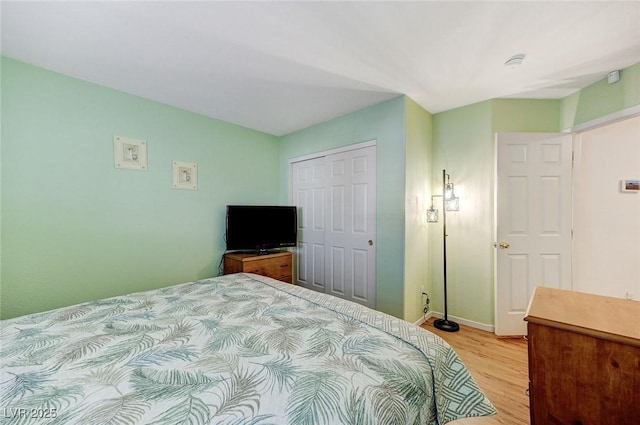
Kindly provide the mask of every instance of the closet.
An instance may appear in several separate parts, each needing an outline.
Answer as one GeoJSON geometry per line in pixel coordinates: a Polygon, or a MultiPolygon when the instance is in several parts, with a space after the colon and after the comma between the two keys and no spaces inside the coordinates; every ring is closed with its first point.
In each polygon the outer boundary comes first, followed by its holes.
{"type": "Polygon", "coordinates": [[[293,160],[291,164],[291,202],[298,207],[298,245],[295,251],[295,269],[294,283],[318,291],[328,293],[375,309],[376,258],[376,147],[374,141],[293,160]]]}

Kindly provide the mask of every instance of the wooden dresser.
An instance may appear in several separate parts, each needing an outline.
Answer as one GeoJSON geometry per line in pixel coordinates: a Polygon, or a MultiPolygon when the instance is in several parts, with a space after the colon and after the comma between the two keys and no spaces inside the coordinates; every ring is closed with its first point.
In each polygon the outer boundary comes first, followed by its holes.
{"type": "Polygon", "coordinates": [[[640,302],[549,288],[537,287],[529,305],[525,319],[528,323],[528,342],[531,425],[559,424],[586,425],[640,425],[640,302]]]}
{"type": "Polygon", "coordinates": [[[239,273],[237,272],[253,273],[270,277],[288,283],[292,283],[292,253],[287,251],[259,255],[250,253],[228,253],[224,255],[224,274],[239,273]]]}

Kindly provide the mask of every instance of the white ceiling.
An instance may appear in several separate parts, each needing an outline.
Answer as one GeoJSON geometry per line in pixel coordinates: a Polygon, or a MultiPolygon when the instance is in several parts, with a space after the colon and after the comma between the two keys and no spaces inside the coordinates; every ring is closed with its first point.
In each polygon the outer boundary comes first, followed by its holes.
{"type": "Polygon", "coordinates": [[[405,93],[432,114],[492,98],[561,98],[606,76],[608,72],[640,62],[640,1],[613,2],[605,1],[488,2],[479,0],[467,2],[450,1],[432,2],[185,2],[124,2],[1,2],[2,55],[153,100],[276,135],[283,135],[405,93]],[[527,54],[521,67],[514,69],[503,66],[507,57],[520,53],[527,54]]]}

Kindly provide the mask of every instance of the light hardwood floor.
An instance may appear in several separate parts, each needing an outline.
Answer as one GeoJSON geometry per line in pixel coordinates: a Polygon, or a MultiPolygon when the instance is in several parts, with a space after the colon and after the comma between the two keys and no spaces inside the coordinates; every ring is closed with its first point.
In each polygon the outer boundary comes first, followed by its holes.
{"type": "Polygon", "coordinates": [[[522,338],[498,338],[495,334],[462,325],[459,332],[451,333],[441,331],[434,327],[433,318],[421,326],[440,336],[452,346],[467,367],[478,384],[497,409],[499,414],[490,417],[478,418],[472,418],[451,422],[457,425],[493,425],[497,424],[520,425],[529,425],[529,401],[525,391],[528,386],[527,342],[522,338]]]}

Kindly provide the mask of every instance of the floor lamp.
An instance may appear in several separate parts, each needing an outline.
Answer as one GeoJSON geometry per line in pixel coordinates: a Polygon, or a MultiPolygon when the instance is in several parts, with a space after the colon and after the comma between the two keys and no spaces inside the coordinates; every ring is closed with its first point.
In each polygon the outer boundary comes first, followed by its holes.
{"type": "Polygon", "coordinates": [[[459,326],[455,321],[448,320],[447,301],[447,256],[446,241],[447,237],[446,222],[446,215],[447,211],[459,211],[459,198],[455,196],[453,183],[450,183],[448,175],[444,169],[442,172],[442,195],[432,195],[431,200],[431,207],[427,211],[427,221],[430,223],[438,222],[438,210],[433,207],[433,197],[441,197],[443,205],[442,211],[443,227],[443,268],[444,290],[444,317],[434,321],[434,326],[439,329],[448,332],[455,332],[459,331],[459,326]]]}

